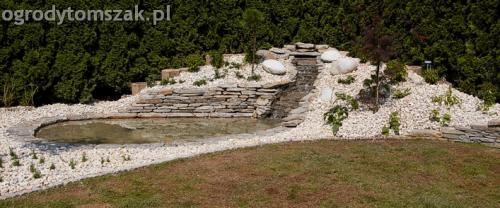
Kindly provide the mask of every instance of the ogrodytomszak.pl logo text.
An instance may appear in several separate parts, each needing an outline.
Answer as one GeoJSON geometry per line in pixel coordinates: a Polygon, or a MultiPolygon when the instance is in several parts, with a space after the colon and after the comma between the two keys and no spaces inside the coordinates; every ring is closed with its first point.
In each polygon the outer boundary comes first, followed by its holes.
{"type": "Polygon", "coordinates": [[[146,15],[144,10],[139,9],[138,5],[134,5],[134,9],[128,10],[75,10],[70,7],[62,10],[57,10],[55,5],[52,5],[51,9],[47,10],[5,10],[1,11],[1,21],[12,22],[16,25],[22,25],[29,21],[33,21],[37,22],[41,21],[56,22],[60,25],[67,21],[113,21],[117,22],[130,21],[138,21],[147,22],[152,21],[153,26],[157,24],[161,21],[171,21],[170,5],[166,6],[166,10],[153,10],[153,12],[146,15]]]}

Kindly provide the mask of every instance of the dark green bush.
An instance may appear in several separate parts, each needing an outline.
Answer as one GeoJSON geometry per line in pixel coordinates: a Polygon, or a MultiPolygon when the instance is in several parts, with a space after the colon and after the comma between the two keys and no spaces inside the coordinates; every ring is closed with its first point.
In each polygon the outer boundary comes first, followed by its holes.
{"type": "Polygon", "coordinates": [[[198,80],[194,82],[193,81],[193,85],[198,86],[202,86],[207,84],[207,81],[203,79],[202,80],[198,80]]]}
{"type": "Polygon", "coordinates": [[[422,75],[426,82],[430,84],[435,84],[440,80],[440,76],[439,75],[438,70],[432,69],[428,70],[423,70],[422,75]]]}
{"type": "Polygon", "coordinates": [[[217,69],[219,69],[223,67],[224,66],[224,62],[223,55],[221,52],[217,51],[212,51],[214,52],[210,52],[209,55],[212,59],[212,66],[213,66],[217,69]]]}
{"type": "Polygon", "coordinates": [[[399,60],[395,59],[397,60],[392,60],[387,63],[387,67],[384,72],[384,73],[388,78],[392,84],[398,83],[406,80],[406,78],[408,75],[407,69],[405,64],[399,60]]]}
{"type": "Polygon", "coordinates": [[[343,79],[338,79],[338,83],[347,85],[351,84],[355,82],[355,77],[351,75],[350,74],[347,78],[343,79]]]}

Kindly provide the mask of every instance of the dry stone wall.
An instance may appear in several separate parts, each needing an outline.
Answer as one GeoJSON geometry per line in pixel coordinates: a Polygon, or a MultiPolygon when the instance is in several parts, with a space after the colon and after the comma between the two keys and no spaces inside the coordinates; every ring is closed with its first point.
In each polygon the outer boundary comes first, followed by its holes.
{"type": "Polygon", "coordinates": [[[280,92],[281,87],[289,83],[276,83],[272,84],[227,84],[212,88],[190,88],[174,89],[167,87],[160,90],[146,92],[142,94],[139,100],[121,113],[126,113],[130,117],[228,117],[263,117],[269,114],[273,103],[280,92]]]}
{"type": "Polygon", "coordinates": [[[410,133],[410,136],[419,137],[430,137],[448,140],[451,141],[466,142],[470,142],[481,143],[487,145],[496,147],[500,147],[500,120],[492,120],[486,125],[473,125],[469,128],[459,127],[444,127],[439,130],[417,130],[410,133]]]}

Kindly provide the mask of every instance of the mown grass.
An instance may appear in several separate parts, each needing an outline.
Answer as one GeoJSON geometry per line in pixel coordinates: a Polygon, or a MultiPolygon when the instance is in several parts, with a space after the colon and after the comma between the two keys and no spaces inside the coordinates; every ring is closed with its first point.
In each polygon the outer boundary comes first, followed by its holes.
{"type": "Polygon", "coordinates": [[[331,141],[297,142],[229,151],[161,164],[124,173],[94,178],[0,202],[0,207],[252,207],[482,207],[498,207],[500,200],[500,150],[479,145],[423,140],[411,140],[407,141],[331,141]]]}

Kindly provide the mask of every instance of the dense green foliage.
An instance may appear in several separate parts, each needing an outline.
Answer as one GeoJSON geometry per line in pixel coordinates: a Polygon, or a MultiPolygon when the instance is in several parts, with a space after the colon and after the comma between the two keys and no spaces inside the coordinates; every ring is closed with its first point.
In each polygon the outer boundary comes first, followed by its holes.
{"type": "Polygon", "coordinates": [[[52,0],[47,1],[5,0],[0,2],[0,9],[49,9],[53,3],[60,9],[70,7],[74,9],[132,9],[135,3],[149,12],[155,9],[165,10],[169,3],[172,7],[172,21],[164,21],[155,26],[148,22],[66,22],[61,25],[51,22],[30,22],[20,27],[6,21],[0,23],[0,93],[8,105],[30,104],[32,98],[36,104],[56,102],[89,102],[95,99],[106,99],[115,98],[129,91],[130,82],[143,81],[147,78],[154,79],[161,69],[168,67],[189,67],[194,70],[202,63],[204,52],[217,50],[226,53],[248,51],[252,36],[248,28],[241,24],[243,11],[254,7],[263,13],[264,21],[255,31],[257,45],[261,47],[277,46],[298,41],[329,44],[343,50],[350,50],[353,55],[361,57],[359,41],[363,39],[363,30],[374,16],[381,16],[384,33],[395,34],[396,56],[406,63],[420,65],[425,60],[432,60],[437,77],[444,77],[464,91],[492,100],[500,101],[500,71],[500,41],[499,0],[459,2],[449,0],[367,1],[290,0],[286,1],[238,0],[194,1],[166,0],[139,1],[135,0],[87,1],[74,1],[52,0]]]}

